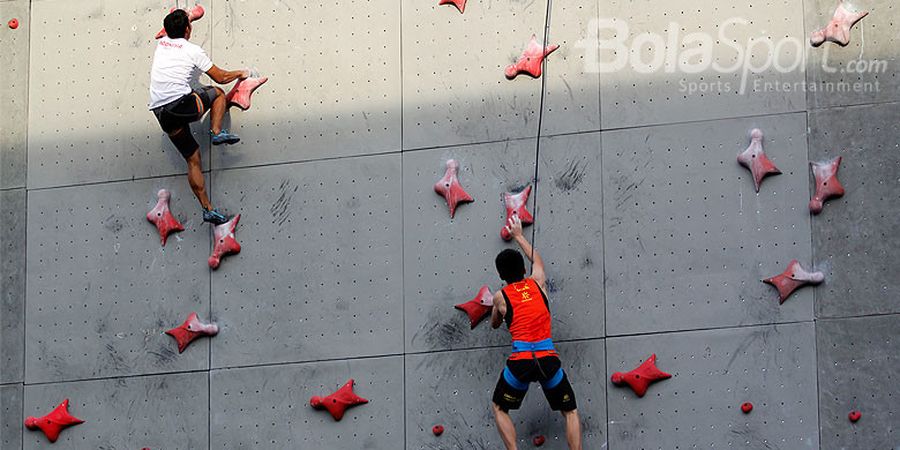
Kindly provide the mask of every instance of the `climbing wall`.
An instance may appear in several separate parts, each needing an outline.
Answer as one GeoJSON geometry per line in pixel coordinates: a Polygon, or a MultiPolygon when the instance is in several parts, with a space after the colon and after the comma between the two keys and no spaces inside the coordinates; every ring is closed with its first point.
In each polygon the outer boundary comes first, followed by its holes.
{"type": "MultiPolygon", "coordinates": [[[[297,2],[290,0],[205,0],[192,37],[222,69],[255,68],[270,80],[254,93],[249,111],[231,110],[224,125],[243,139],[237,146],[210,146],[207,119],[192,125],[212,202],[225,213],[242,215],[233,236],[243,249],[211,270],[207,260],[216,242],[184,177],[185,164],[146,107],[155,34],[170,7],[193,7],[196,0],[0,0],[0,281],[0,448],[294,449],[461,450],[502,448],[489,402],[509,350],[509,334],[453,308],[476,297],[482,286],[500,289],[493,257],[513,245],[499,238],[506,214],[502,195],[532,188],[526,206],[536,221],[524,231],[545,260],[554,338],[577,398],[585,449],[684,448],[900,449],[896,417],[898,360],[900,223],[900,85],[895,31],[900,9],[890,0],[855,0],[848,5],[870,13],[849,30],[847,45],[810,46],[809,35],[831,21],[838,0],[792,0],[713,3],[696,0],[468,0],[440,6],[439,0],[297,2]],[[811,216],[808,204],[817,187],[809,165],[839,157],[844,194],[811,216]],[[777,290],[761,281],[784,272],[793,259],[825,278],[823,285],[798,289],[781,304],[777,290]],[[65,400],[83,423],[64,430],[55,445],[22,421],[47,414],[65,400]],[[762,148],[781,173],[765,177],[757,193],[752,174],[735,160],[750,145],[753,128],[762,131],[762,148]],[[353,378],[355,393],[369,402],[348,408],[340,421],[311,405],[312,397],[330,395],[353,378]],[[194,340],[182,353],[167,332],[193,313],[218,326],[218,335],[194,340]],[[157,229],[146,218],[162,188],[169,190],[171,214],[185,227],[162,245],[157,229]],[[609,378],[618,371],[634,383],[634,369],[655,354],[657,368],[672,377],[654,382],[643,396],[609,378]],[[451,160],[458,162],[458,182],[474,201],[458,204],[454,217],[435,188],[451,160]],[[505,76],[533,39],[537,48],[559,45],[543,62],[541,76],[505,76]]],[[[533,384],[521,409],[513,413],[519,448],[567,449],[563,416],[548,409],[540,384],[533,384]]]]}

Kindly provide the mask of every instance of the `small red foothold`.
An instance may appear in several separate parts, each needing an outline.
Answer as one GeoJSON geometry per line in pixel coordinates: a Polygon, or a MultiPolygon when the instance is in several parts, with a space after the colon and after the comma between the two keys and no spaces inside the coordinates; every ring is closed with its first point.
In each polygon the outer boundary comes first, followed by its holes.
{"type": "Polygon", "coordinates": [[[546,440],[544,436],[542,435],[536,435],[538,436],[534,436],[532,441],[534,446],[538,447],[542,446],[545,442],[546,440]]]}
{"type": "Polygon", "coordinates": [[[741,405],[741,411],[745,414],[746,414],[750,413],[753,409],[753,404],[749,402],[746,402],[741,405]]]}
{"type": "Polygon", "coordinates": [[[335,421],[340,421],[344,415],[346,409],[356,405],[368,403],[368,400],[356,395],[353,391],[354,380],[350,379],[337,391],[325,397],[315,396],[311,397],[310,404],[314,409],[325,409],[331,414],[335,421]]]}
{"type": "Polygon", "coordinates": [[[489,314],[493,305],[493,294],[488,286],[484,284],[481,288],[475,298],[465,303],[455,305],[454,308],[466,312],[470,320],[471,329],[473,329],[489,314]]]}
{"type": "Polygon", "coordinates": [[[635,369],[626,373],[616,372],[611,376],[611,381],[615,384],[619,386],[626,384],[633,390],[638,397],[643,397],[647,391],[650,384],[660,380],[671,378],[670,374],[663,372],[656,367],[656,355],[652,354],[648,359],[635,369]]]}
{"type": "Polygon", "coordinates": [[[535,35],[533,35],[528,45],[516,63],[507,67],[505,71],[505,76],[510,80],[523,73],[527,74],[535,78],[539,78],[542,73],[542,65],[545,57],[558,49],[559,45],[551,45],[543,48],[538,42],[535,35]]]}
{"type": "Polygon", "coordinates": [[[770,161],[765,152],[762,145],[763,133],[759,128],[751,130],[751,142],[747,149],[737,157],[737,161],[742,165],[750,170],[754,180],[755,192],[759,192],[760,186],[763,178],[769,175],[781,174],[780,170],[770,161]]]}
{"type": "MultiPolygon", "coordinates": [[[[198,20],[204,16],[205,12],[204,8],[198,4],[191,9],[185,11],[188,13],[189,21],[192,22],[198,20]]],[[[163,37],[168,36],[164,28],[155,35],[155,39],[159,39],[163,37]]],[[[177,8],[172,8],[169,13],[174,12],[177,8]]]]}
{"type": "Polygon", "coordinates": [[[169,234],[176,232],[183,231],[184,227],[172,214],[169,208],[170,191],[164,189],[158,190],[158,201],[156,205],[146,216],[148,220],[156,225],[159,233],[162,245],[165,246],[169,234]]]}
{"type": "Polygon", "coordinates": [[[251,96],[256,89],[268,81],[268,77],[250,77],[242,80],[238,80],[232,88],[226,95],[226,99],[228,103],[234,105],[243,110],[248,110],[251,106],[251,96]]]}
{"type": "Polygon", "coordinates": [[[855,411],[851,411],[848,415],[848,419],[852,422],[854,423],[858,421],[859,421],[862,415],[860,411],[854,410],[855,411]]]}
{"type": "Polygon", "coordinates": [[[533,217],[530,212],[526,209],[527,203],[532,187],[531,184],[517,194],[504,193],[504,201],[506,209],[507,218],[501,231],[501,239],[509,241],[512,237],[506,228],[506,224],[508,224],[510,219],[513,215],[517,215],[521,221],[523,226],[525,226],[533,224],[533,217]]]}
{"type": "Polygon", "coordinates": [[[215,336],[218,332],[218,327],[215,323],[205,324],[200,321],[196,312],[192,312],[185,321],[180,326],[164,332],[172,337],[177,341],[179,353],[182,353],[192,341],[202,336],[215,336]]]}
{"type": "Polygon", "coordinates": [[[238,214],[226,223],[215,226],[214,233],[215,242],[213,251],[208,260],[209,267],[216,269],[220,264],[221,258],[226,255],[239,253],[241,250],[241,245],[235,240],[234,231],[242,215],[238,214]]]}
{"type": "Polygon", "coordinates": [[[467,0],[440,0],[439,5],[447,5],[449,4],[453,5],[458,9],[461,14],[464,13],[467,0]]]}
{"type": "Polygon", "coordinates": [[[808,284],[816,285],[824,281],[824,274],[821,272],[808,272],[804,270],[797,260],[792,260],[784,272],[776,276],[764,280],[762,281],[773,286],[778,290],[780,298],[780,304],[783,304],[790,295],[797,289],[808,284]]]}
{"type": "Polygon", "coordinates": [[[842,0],[836,9],[830,22],[825,28],[815,31],[811,33],[810,42],[813,47],[818,47],[827,41],[835,43],[841,46],[847,46],[850,41],[850,30],[855,24],[863,18],[868,15],[868,11],[852,12],[845,7],[842,0]]]}
{"type": "Polygon", "coordinates": [[[14,30],[18,28],[19,26],[19,21],[15,18],[8,20],[8,26],[9,28],[14,30]]]}
{"type": "Polygon", "coordinates": [[[83,421],[69,414],[68,409],[69,400],[65,399],[62,403],[55,408],[52,412],[42,417],[38,418],[30,416],[25,419],[24,424],[29,430],[36,430],[40,429],[51,443],[56,442],[62,430],[70,426],[81,424],[83,421]]]}
{"type": "Polygon", "coordinates": [[[811,163],[812,170],[814,175],[816,184],[815,193],[809,204],[809,208],[813,215],[818,214],[823,210],[824,202],[832,198],[840,197],[844,195],[845,191],[838,179],[837,176],[842,157],[838,157],[826,162],[815,162],[811,163]]]}
{"type": "Polygon", "coordinates": [[[444,176],[434,184],[434,188],[435,192],[444,197],[449,207],[450,213],[450,217],[453,218],[458,204],[471,202],[475,201],[462,187],[458,179],[459,163],[455,160],[451,159],[446,162],[446,170],[444,176]]]}
{"type": "Polygon", "coordinates": [[[432,431],[435,436],[439,436],[443,434],[444,430],[444,427],[441,425],[435,425],[432,429],[432,431]]]}

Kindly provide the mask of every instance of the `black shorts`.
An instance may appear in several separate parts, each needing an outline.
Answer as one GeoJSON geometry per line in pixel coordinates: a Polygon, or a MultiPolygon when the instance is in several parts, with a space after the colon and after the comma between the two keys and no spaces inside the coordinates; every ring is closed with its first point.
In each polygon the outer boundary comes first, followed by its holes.
{"type": "Polygon", "coordinates": [[[571,411],[577,408],[575,395],[567,376],[561,367],[561,360],[555,356],[549,356],[536,359],[508,360],[506,368],[501,374],[493,395],[493,402],[499,406],[503,411],[515,410],[520,408],[528,389],[528,384],[535,382],[541,383],[544,394],[552,410],[557,411],[571,411]],[[510,383],[507,379],[508,374],[514,378],[514,382],[510,383]],[[560,377],[555,385],[551,386],[555,378],[560,377]],[[519,390],[514,384],[519,384],[519,388],[525,387],[519,390]],[[563,372],[557,374],[558,370],[563,372]]]}
{"type": "Polygon", "coordinates": [[[193,137],[188,124],[200,120],[209,109],[218,95],[217,88],[209,86],[204,86],[168,104],[156,108],[152,110],[157,119],[163,131],[167,133],[175,146],[185,158],[189,158],[200,146],[193,137]]]}

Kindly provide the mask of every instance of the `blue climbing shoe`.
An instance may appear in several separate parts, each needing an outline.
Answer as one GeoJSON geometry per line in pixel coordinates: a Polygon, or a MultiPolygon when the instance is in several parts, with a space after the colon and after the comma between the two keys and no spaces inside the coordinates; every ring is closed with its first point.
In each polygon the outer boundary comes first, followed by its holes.
{"type": "Polygon", "coordinates": [[[229,220],[225,215],[221,214],[217,209],[207,210],[204,209],[203,214],[203,221],[208,222],[214,225],[220,225],[225,223],[229,220]]]}
{"type": "Polygon", "coordinates": [[[211,141],[213,145],[232,144],[239,143],[240,139],[237,135],[229,133],[227,129],[222,129],[218,134],[212,135],[211,141]]]}

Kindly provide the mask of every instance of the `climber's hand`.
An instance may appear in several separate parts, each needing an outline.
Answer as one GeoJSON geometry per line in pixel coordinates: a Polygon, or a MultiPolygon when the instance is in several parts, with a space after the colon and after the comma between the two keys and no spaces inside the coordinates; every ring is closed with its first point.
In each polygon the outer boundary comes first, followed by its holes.
{"type": "Polygon", "coordinates": [[[514,214],[509,218],[506,226],[506,230],[510,235],[513,239],[517,239],[523,236],[523,228],[522,223],[518,215],[514,214]]]}

